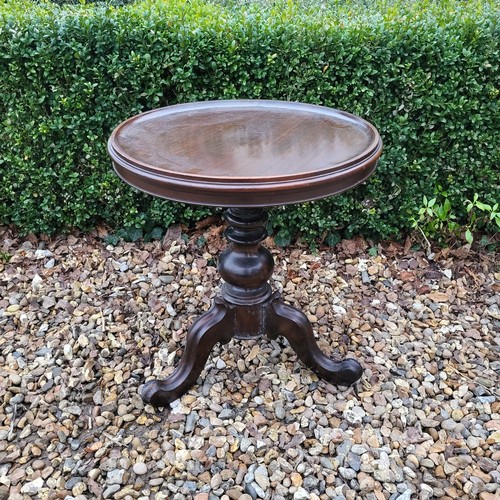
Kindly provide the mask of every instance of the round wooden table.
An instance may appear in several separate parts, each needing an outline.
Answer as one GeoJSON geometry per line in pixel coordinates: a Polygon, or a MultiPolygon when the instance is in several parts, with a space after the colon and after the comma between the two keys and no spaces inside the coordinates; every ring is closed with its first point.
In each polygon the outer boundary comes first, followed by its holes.
{"type": "Polygon", "coordinates": [[[355,359],[332,360],[318,348],[310,323],[303,313],[285,303],[269,284],[274,265],[271,253],[260,244],[268,234],[265,228],[267,215],[265,207],[298,203],[334,195],[359,184],[372,175],[383,146],[377,131],[370,123],[348,113],[320,106],[280,101],[246,100],[231,100],[180,104],[147,112],[128,119],[114,130],[108,142],[108,150],[117,173],[125,182],[149,194],[176,201],[209,206],[228,207],[225,216],[229,226],[225,233],[230,245],[219,257],[218,271],[224,281],[220,296],[215,299],[210,310],[201,316],[188,331],[184,354],[176,370],[165,380],[147,381],[141,393],[142,399],[155,406],[166,406],[186,392],[196,381],[215,343],[226,343],[233,338],[252,339],[266,335],[270,338],[285,337],[303,362],[328,381],[342,385],[351,385],[361,377],[362,368],[355,359]]]}

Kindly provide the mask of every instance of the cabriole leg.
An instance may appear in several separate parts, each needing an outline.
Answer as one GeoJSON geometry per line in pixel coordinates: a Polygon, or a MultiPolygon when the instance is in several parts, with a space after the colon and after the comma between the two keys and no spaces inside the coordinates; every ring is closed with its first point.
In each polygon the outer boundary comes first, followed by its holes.
{"type": "Polygon", "coordinates": [[[168,407],[170,403],[184,394],[195,382],[203,369],[212,349],[219,342],[224,345],[231,340],[234,320],[234,311],[220,299],[215,299],[211,309],[199,318],[192,326],[187,335],[185,351],[178,366],[172,374],[165,380],[151,380],[144,385],[141,396],[144,401],[156,407],[168,407]]]}
{"type": "Polygon", "coordinates": [[[284,303],[276,293],[269,304],[267,319],[267,334],[269,338],[274,339],[281,335],[286,338],[304,364],[315,371],[321,377],[334,384],[349,386],[359,380],[362,374],[362,366],[355,360],[350,358],[340,361],[332,360],[321,351],[316,342],[310,322],[302,312],[284,303]]]}

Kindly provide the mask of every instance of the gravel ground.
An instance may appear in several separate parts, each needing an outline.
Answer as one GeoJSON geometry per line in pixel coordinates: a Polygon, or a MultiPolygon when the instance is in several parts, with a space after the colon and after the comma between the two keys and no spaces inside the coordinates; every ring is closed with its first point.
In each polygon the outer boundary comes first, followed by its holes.
{"type": "Polygon", "coordinates": [[[174,228],[162,242],[106,245],[98,234],[51,239],[20,238],[4,227],[0,233],[0,499],[104,498],[119,499],[370,499],[500,499],[500,312],[499,307],[500,273],[494,254],[477,255],[464,248],[440,250],[431,259],[407,246],[389,243],[371,249],[363,239],[345,240],[334,249],[321,249],[315,253],[299,247],[280,249],[266,241],[277,261],[272,285],[309,316],[322,349],[333,356],[355,356],[363,363],[364,375],[355,388],[333,387],[302,365],[285,341],[235,341],[214,350],[198,383],[167,412],[143,405],[137,391],[146,379],[170,374],[180,358],[188,325],[208,307],[219,286],[215,259],[223,243],[220,226],[210,226],[184,240],[174,228]]]}

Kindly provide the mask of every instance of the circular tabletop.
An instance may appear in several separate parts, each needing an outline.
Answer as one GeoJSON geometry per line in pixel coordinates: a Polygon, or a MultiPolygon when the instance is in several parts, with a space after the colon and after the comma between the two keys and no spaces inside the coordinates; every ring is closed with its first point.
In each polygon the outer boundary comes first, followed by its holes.
{"type": "Polygon", "coordinates": [[[351,188],[365,180],[374,170],[382,149],[382,144],[377,130],[368,122],[351,114],[322,106],[282,101],[248,100],[220,100],[175,105],[143,113],[126,120],[113,131],[108,143],[108,150],[117,173],[126,182],[144,192],[171,200],[203,205],[226,207],[264,207],[302,202],[327,197],[351,188]]]}

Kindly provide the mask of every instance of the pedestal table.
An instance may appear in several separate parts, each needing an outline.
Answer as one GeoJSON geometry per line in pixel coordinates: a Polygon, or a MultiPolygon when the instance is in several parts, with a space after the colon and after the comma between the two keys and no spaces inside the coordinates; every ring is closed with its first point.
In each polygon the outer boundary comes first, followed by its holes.
{"type": "Polygon", "coordinates": [[[277,292],[273,292],[269,283],[274,265],[271,253],[260,244],[266,237],[266,207],[294,204],[334,195],[353,187],[367,179],[374,170],[382,149],[379,134],[371,124],[351,114],[320,106],[280,101],[248,100],[231,100],[180,104],[147,112],[126,120],[114,130],[109,140],[108,148],[115,170],[124,181],[144,192],[167,199],[195,204],[228,208],[225,215],[228,225],[225,234],[230,246],[219,256],[218,271],[224,281],[220,296],[214,300],[211,308],[196,321],[188,331],[184,354],[176,370],[165,380],[151,380],[144,385],[141,395],[145,401],[155,406],[166,406],[186,392],[196,381],[214,345],[235,339],[255,339],[266,335],[270,338],[285,337],[303,362],[325,379],[335,384],[351,385],[361,377],[362,368],[355,359],[332,360],[319,349],[307,316],[285,303],[277,292]]]}

